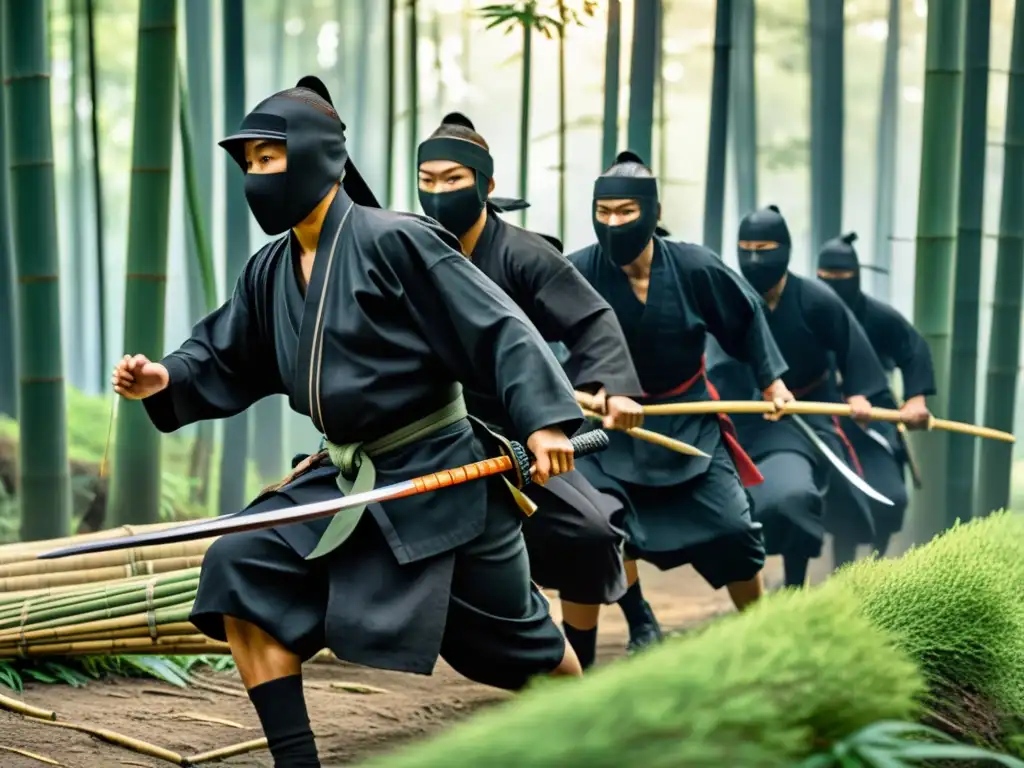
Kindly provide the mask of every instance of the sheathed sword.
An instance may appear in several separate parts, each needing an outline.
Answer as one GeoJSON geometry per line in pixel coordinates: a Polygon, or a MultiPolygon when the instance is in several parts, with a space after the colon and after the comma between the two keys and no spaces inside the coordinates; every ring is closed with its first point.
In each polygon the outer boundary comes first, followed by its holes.
{"type": "MultiPolygon", "coordinates": [[[[506,473],[514,474],[513,486],[522,487],[530,483],[533,457],[525,447],[516,441],[502,440],[507,450],[501,455],[459,467],[422,476],[365,492],[283,509],[247,514],[235,514],[136,535],[88,542],[42,553],[36,559],[54,559],[91,553],[209,538],[227,534],[294,524],[331,516],[346,509],[408,497],[506,473]]],[[[571,442],[576,458],[606,450],[610,437],[602,430],[595,430],[572,437],[571,442]]]]}
{"type": "Polygon", "coordinates": [[[804,433],[813,444],[850,484],[869,497],[888,506],[894,506],[894,502],[876,490],[862,479],[859,475],[837,456],[830,449],[811,427],[798,415],[791,414],[789,416],[804,433]]]}

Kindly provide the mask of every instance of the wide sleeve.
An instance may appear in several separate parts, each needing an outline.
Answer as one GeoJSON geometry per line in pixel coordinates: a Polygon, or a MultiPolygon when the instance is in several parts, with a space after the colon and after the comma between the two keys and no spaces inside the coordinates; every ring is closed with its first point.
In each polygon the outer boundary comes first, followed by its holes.
{"type": "Polygon", "coordinates": [[[403,295],[427,342],[460,382],[470,382],[477,391],[496,393],[516,433],[525,437],[542,428],[557,427],[572,436],[584,420],[569,381],[545,340],[511,299],[456,249],[457,242],[440,228],[411,217],[381,237],[383,246],[390,252],[399,247],[407,256],[399,266],[403,295]]]}
{"type": "Polygon", "coordinates": [[[201,420],[230,417],[241,412],[263,397],[284,392],[273,347],[257,320],[261,312],[256,302],[267,293],[259,283],[254,265],[259,257],[250,260],[238,281],[230,300],[195,324],[189,339],[178,349],[160,360],[169,372],[169,385],[165,390],[142,401],[151,421],[158,430],[167,433],[201,420]]]}
{"type": "Polygon", "coordinates": [[[705,264],[693,271],[693,288],[698,306],[707,329],[726,354],[749,365],[755,377],[758,388],[763,390],[786,373],[788,367],[774,339],[766,318],[763,300],[744,285],[739,276],[712,255],[705,264]]]}
{"type": "Polygon", "coordinates": [[[640,396],[643,391],[628,349],[622,328],[613,310],[577,269],[561,256],[551,258],[551,264],[535,270],[528,316],[547,341],[562,341],[569,353],[566,370],[575,388],[593,393],[604,388],[609,395],[640,396]]]}
{"type": "Polygon", "coordinates": [[[842,300],[825,286],[808,281],[803,284],[811,289],[805,290],[802,295],[808,326],[824,348],[833,354],[835,365],[842,376],[842,389],[845,396],[860,395],[870,400],[884,397],[889,391],[889,384],[885,371],[862,326],[842,300]]]}
{"type": "Polygon", "coordinates": [[[873,316],[871,322],[873,333],[881,353],[891,359],[900,370],[903,383],[903,395],[905,399],[920,395],[929,396],[936,394],[933,360],[927,342],[905,317],[894,308],[883,305],[871,306],[873,316]]]}

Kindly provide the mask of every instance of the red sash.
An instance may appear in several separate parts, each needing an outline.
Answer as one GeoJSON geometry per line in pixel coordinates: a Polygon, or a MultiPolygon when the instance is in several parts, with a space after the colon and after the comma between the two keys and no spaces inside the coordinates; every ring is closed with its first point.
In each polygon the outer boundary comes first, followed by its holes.
{"type": "MultiPolygon", "coordinates": [[[[859,476],[864,477],[863,469],[855,450],[854,447],[842,428],[839,417],[833,416],[832,419],[835,430],[837,434],[844,446],[849,456],[852,465],[859,476]]],[[[827,381],[829,376],[828,370],[807,386],[793,390],[794,397],[798,399],[802,398],[819,387],[827,381]]]]}
{"type": "MultiPolygon", "coordinates": [[[[730,418],[725,414],[717,414],[719,426],[723,440],[736,468],[743,485],[748,487],[760,484],[764,481],[764,477],[759,471],[753,461],[741,446],[735,427],[730,418]]],[[[677,397],[684,394],[698,381],[703,379],[709,395],[712,400],[720,400],[719,394],[706,375],[706,357],[702,357],[701,366],[698,372],[692,377],[668,392],[652,396],[656,398],[677,397]]]]}

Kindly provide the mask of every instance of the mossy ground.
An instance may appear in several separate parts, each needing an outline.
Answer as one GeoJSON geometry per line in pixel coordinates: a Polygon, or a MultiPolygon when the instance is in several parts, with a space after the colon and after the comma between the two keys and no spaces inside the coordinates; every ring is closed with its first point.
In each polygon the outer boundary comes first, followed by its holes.
{"type": "Polygon", "coordinates": [[[626,764],[696,768],[789,766],[876,721],[922,718],[967,741],[981,741],[1013,751],[1024,706],[1024,516],[1002,513],[957,528],[896,560],[865,561],[846,568],[818,589],[776,593],[745,614],[728,616],[691,635],[667,640],[661,647],[601,669],[580,681],[546,681],[507,705],[479,716],[433,741],[373,762],[384,768],[555,766],[619,766],[626,764]]]}

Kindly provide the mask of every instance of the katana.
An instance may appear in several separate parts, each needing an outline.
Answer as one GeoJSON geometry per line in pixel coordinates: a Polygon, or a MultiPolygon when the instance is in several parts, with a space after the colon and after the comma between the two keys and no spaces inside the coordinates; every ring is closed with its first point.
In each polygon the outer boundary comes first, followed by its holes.
{"type": "MultiPolygon", "coordinates": [[[[239,513],[138,535],[94,541],[41,553],[36,559],[54,559],[91,553],[209,538],[227,534],[276,527],[328,517],[346,509],[418,495],[501,474],[511,473],[516,476],[510,480],[514,486],[522,487],[530,483],[533,457],[525,447],[516,441],[504,440],[506,450],[502,455],[459,467],[422,476],[365,492],[287,508],[249,514],[239,513]]],[[[609,444],[608,434],[600,429],[578,435],[571,439],[575,457],[580,457],[606,450],[609,444]]]]}
{"type": "Polygon", "coordinates": [[[876,490],[867,483],[852,469],[829,449],[813,429],[798,415],[790,414],[789,416],[816,448],[840,473],[850,484],[869,497],[888,506],[894,506],[894,502],[876,490]]]}

